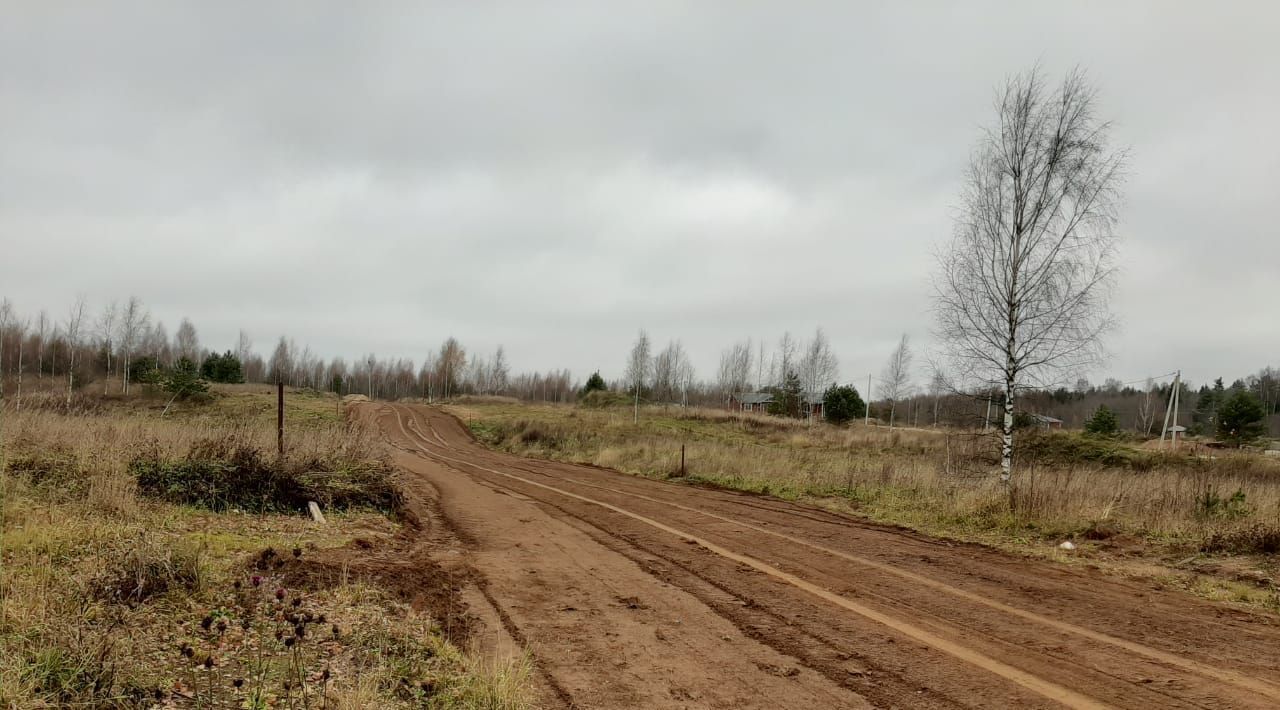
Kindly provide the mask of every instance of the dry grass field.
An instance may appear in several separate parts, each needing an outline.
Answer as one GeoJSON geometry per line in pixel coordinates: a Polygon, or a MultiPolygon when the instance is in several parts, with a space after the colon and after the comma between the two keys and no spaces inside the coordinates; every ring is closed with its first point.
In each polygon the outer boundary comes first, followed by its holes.
{"type": "Polygon", "coordinates": [[[1280,610],[1275,552],[1280,551],[1280,462],[1257,455],[1220,452],[1211,457],[1190,452],[1164,453],[1121,442],[1091,439],[1072,433],[1029,435],[1024,439],[1013,493],[1003,491],[995,475],[994,442],[979,433],[853,425],[845,428],[760,416],[739,416],[716,410],[649,407],[642,409],[639,424],[633,423],[631,409],[518,404],[475,400],[451,407],[481,441],[498,449],[542,458],[598,465],[649,477],[674,478],[679,472],[681,446],[685,446],[686,481],[806,501],[926,532],[1145,576],[1210,597],[1280,610]],[[1057,544],[1070,539],[1078,549],[1064,553],[1057,544]]]}
{"type": "Polygon", "coordinates": [[[220,387],[207,402],[175,405],[162,417],[165,399],[78,397],[69,413],[58,397],[28,397],[21,412],[3,412],[3,543],[0,577],[0,707],[443,707],[512,708],[525,706],[525,666],[488,667],[451,643],[434,619],[388,591],[344,573],[337,583],[308,585],[306,562],[358,539],[377,541],[395,535],[395,494],[382,445],[370,433],[344,423],[335,397],[297,392],[287,396],[288,457],[276,461],[274,393],[264,386],[220,387]],[[324,498],[329,522],[321,526],[297,511],[295,497],[324,498]],[[240,474],[250,469],[273,488],[237,489],[240,474]]]}

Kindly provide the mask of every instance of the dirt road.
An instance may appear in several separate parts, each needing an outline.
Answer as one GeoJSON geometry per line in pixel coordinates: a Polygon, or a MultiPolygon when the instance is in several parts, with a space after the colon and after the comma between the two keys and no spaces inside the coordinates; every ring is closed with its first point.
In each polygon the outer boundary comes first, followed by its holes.
{"type": "Polygon", "coordinates": [[[431,517],[435,536],[452,535],[479,590],[473,605],[495,643],[531,650],[547,706],[590,708],[1128,707],[1163,708],[1280,707],[1280,625],[1270,618],[1062,566],[1015,558],[975,546],[943,542],[806,506],[765,498],[649,480],[591,467],[532,460],[486,451],[451,416],[423,406],[360,404],[396,448],[410,501],[431,517]]]}

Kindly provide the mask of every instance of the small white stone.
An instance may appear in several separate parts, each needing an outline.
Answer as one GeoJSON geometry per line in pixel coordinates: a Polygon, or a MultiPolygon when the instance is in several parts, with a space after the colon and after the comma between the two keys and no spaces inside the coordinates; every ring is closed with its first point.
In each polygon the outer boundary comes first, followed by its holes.
{"type": "Polygon", "coordinates": [[[1072,542],[1068,540],[1063,542],[1058,545],[1059,548],[1065,550],[1076,550],[1076,545],[1072,542]]]}

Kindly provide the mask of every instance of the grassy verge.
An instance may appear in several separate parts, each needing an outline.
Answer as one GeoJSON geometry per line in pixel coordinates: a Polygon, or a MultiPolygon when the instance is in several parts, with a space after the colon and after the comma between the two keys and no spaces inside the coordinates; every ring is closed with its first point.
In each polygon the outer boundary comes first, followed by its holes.
{"type": "Polygon", "coordinates": [[[260,564],[265,549],[294,563],[352,543],[391,537],[397,529],[385,455],[373,435],[342,423],[332,397],[290,393],[287,410],[288,456],[276,459],[272,394],[264,388],[236,387],[217,392],[209,402],[174,406],[162,417],[164,402],[142,398],[101,400],[67,413],[34,406],[4,412],[3,545],[0,556],[0,707],[520,707],[526,705],[527,663],[488,666],[459,651],[426,613],[414,610],[390,593],[353,578],[310,588],[260,564]],[[300,513],[301,500],[324,501],[329,524],[319,526],[300,513]]]}
{"type": "Polygon", "coordinates": [[[1012,494],[1003,490],[994,474],[993,441],[977,433],[814,425],[762,416],[734,416],[715,410],[652,408],[642,410],[639,424],[623,409],[475,402],[453,407],[483,443],[508,452],[563,461],[589,463],[649,477],[670,478],[678,472],[681,446],[686,447],[686,481],[811,502],[924,532],[1145,576],[1207,596],[1280,610],[1275,552],[1280,551],[1280,463],[1259,456],[1223,454],[1215,458],[1153,451],[1134,444],[1063,434],[1027,435],[1012,494]],[[1056,546],[1067,539],[1079,546],[1069,554],[1056,546]]]}

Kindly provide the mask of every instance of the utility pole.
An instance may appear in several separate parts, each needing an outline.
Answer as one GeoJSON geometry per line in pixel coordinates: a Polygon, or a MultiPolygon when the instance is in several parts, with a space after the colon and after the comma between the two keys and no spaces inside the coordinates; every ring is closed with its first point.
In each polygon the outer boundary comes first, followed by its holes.
{"type": "MultiPolygon", "coordinates": [[[[1166,435],[1169,431],[1170,425],[1170,416],[1173,415],[1173,425],[1177,426],[1177,409],[1180,387],[1180,369],[1175,374],[1167,407],[1159,446],[1163,449],[1166,435]]],[[[1174,443],[1176,444],[1176,432],[1173,432],[1174,443]]]]}

